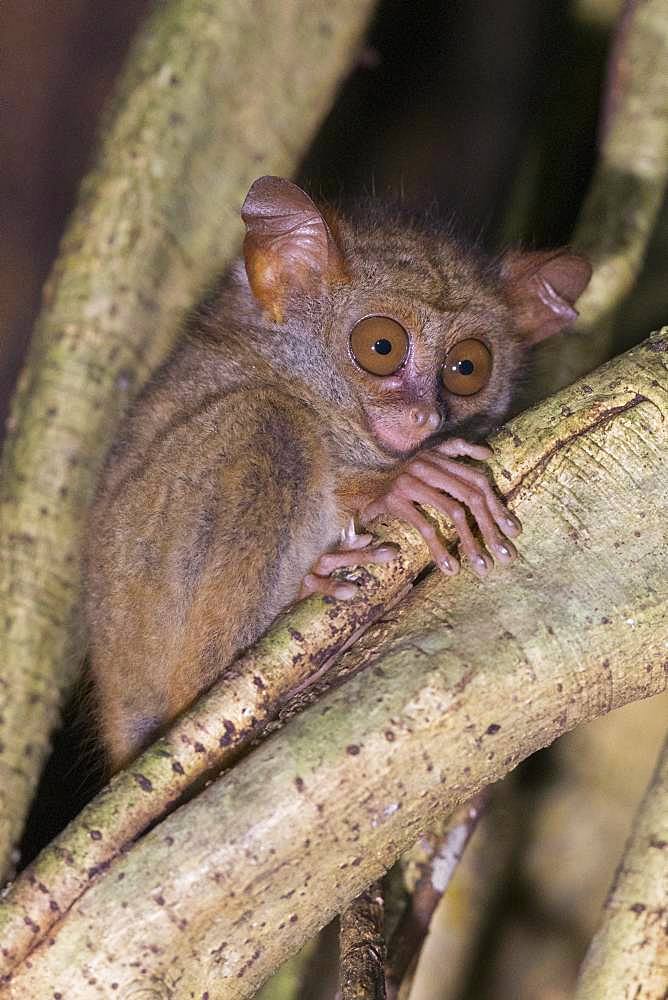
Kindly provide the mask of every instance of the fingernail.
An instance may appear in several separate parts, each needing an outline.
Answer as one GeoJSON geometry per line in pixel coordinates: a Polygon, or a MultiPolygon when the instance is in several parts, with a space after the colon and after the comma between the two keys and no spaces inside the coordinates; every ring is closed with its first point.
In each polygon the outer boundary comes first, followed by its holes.
{"type": "Polygon", "coordinates": [[[515,554],[515,550],[507,545],[501,544],[497,544],[495,547],[495,551],[502,562],[510,562],[513,558],[515,554]]]}
{"type": "Polygon", "coordinates": [[[358,588],[353,585],[341,585],[336,588],[334,595],[337,599],[344,600],[349,600],[355,597],[358,592],[358,588]]]}
{"type": "Polygon", "coordinates": [[[516,533],[520,533],[522,529],[521,522],[517,519],[511,516],[507,516],[509,517],[504,518],[504,524],[507,529],[516,533]]]}
{"type": "Polygon", "coordinates": [[[399,552],[398,548],[386,545],[380,545],[376,551],[382,562],[388,562],[394,560],[397,556],[399,552]]]}
{"type": "Polygon", "coordinates": [[[437,563],[441,571],[449,575],[454,575],[458,569],[458,565],[449,560],[442,559],[437,563]]]}
{"type": "Polygon", "coordinates": [[[481,555],[476,555],[472,561],[472,565],[475,571],[482,577],[488,573],[490,568],[485,558],[481,555]]]}

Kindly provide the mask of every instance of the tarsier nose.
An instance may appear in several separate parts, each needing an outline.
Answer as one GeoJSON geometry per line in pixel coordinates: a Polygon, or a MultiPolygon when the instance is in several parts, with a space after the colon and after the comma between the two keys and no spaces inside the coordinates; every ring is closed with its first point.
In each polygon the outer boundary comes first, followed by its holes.
{"type": "Polygon", "coordinates": [[[441,414],[434,408],[425,405],[417,404],[410,411],[410,419],[412,423],[418,427],[423,428],[430,433],[434,433],[439,427],[441,423],[441,414]]]}

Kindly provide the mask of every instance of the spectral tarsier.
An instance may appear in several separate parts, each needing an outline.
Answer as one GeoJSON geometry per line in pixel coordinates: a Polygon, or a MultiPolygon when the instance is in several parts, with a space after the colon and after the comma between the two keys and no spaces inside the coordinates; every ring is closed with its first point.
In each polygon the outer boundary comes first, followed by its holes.
{"type": "Polygon", "coordinates": [[[98,694],[102,733],[114,770],[132,758],[291,603],[313,591],[346,601],[356,595],[354,584],[329,576],[335,568],[390,561],[397,553],[391,546],[374,544],[370,534],[344,533],[351,520],[364,527],[376,514],[389,513],[413,525],[423,536],[438,567],[447,575],[458,572],[459,561],[445,548],[423,507],[433,507],[453,521],[463,554],[479,577],[515,558],[513,539],[522,527],[495,494],[482,471],[460,460],[489,458],[491,449],[471,442],[503,419],[526,369],[531,345],[559,331],[576,318],[575,303],[591,276],[586,260],[567,251],[508,252],[490,261],[417,220],[401,218],[370,202],[350,217],[315,205],[294,183],[266,176],[253,184],[240,211],[247,230],[243,261],[234,265],[183,340],[135,404],[102,474],[89,528],[86,595],[93,672],[98,694]]]}

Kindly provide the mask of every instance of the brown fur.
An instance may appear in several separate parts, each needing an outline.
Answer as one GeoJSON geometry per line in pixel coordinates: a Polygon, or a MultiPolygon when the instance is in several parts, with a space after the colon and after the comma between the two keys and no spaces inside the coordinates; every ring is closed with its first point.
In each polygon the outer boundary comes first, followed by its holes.
{"type": "Polygon", "coordinates": [[[480,434],[504,417],[526,363],[529,339],[514,322],[518,288],[508,286],[501,264],[478,259],[441,234],[368,206],[353,219],[319,210],[300,191],[287,224],[283,204],[294,188],[285,181],[263,189],[257,181],[259,208],[249,195],[244,211],[249,231],[245,268],[237,262],[176,351],[137,401],[107,462],[91,514],[86,565],[86,600],[93,674],[97,686],[102,733],[115,769],[127,761],[267,628],[277,613],[296,599],[302,579],[323,551],[333,546],[350,517],[378,498],[415,445],[409,437],[400,452],[384,447],[373,430],[384,422],[399,426],[415,400],[435,406],[444,417],[440,437],[474,428],[480,434]],[[401,387],[393,388],[358,369],[347,348],[350,328],[361,317],[376,311],[395,317],[411,333],[412,345],[401,387]],[[447,398],[438,375],[449,346],[466,336],[482,339],[494,353],[494,369],[488,386],[475,396],[447,398]],[[279,235],[271,229],[273,202],[281,207],[279,235]],[[289,262],[297,249],[298,278],[292,283],[289,262]],[[253,219],[263,212],[261,233],[253,219]]]}

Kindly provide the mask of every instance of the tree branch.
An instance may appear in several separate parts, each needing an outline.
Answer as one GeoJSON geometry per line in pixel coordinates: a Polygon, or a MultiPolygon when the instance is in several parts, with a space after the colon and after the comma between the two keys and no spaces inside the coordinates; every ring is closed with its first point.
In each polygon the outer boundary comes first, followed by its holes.
{"type": "MultiPolygon", "coordinates": [[[[429,563],[429,554],[420,536],[408,526],[394,521],[377,530],[401,546],[400,556],[391,564],[374,566],[359,573],[364,599],[350,603],[328,603],[317,597],[300,604],[286,616],[169,730],[126,771],[115,776],[110,784],[19,878],[0,907],[0,934],[5,949],[0,958],[0,972],[10,971],[48,932],[51,926],[114,860],[204,778],[228,766],[285,704],[291,693],[313,680],[346,646],[391,607],[429,563]]],[[[592,377],[584,390],[569,390],[544,404],[539,421],[529,413],[517,419],[496,438],[495,480],[510,502],[555,454],[555,442],[574,440],[636,402],[638,395],[660,398],[659,380],[663,373],[662,351],[640,350],[617,362],[628,377],[611,381],[606,371],[592,377]]],[[[454,537],[450,526],[442,525],[442,532],[450,541],[454,537]]]]}
{"type": "Polygon", "coordinates": [[[422,872],[388,947],[388,957],[386,965],[386,987],[389,1000],[396,1000],[404,977],[414,958],[418,958],[430,927],[432,917],[455,872],[470,839],[485,808],[489,791],[485,789],[459,810],[449,819],[447,831],[441,836],[429,836],[426,856],[420,865],[422,872]]]}
{"type": "Polygon", "coordinates": [[[615,310],[628,294],[635,283],[664,193],[668,176],[668,7],[664,0],[644,0],[643,4],[628,1],[622,17],[618,43],[613,45],[606,88],[608,95],[603,111],[603,129],[599,164],[574,237],[575,244],[587,254],[595,265],[592,281],[578,304],[581,325],[590,329],[615,310]]]}
{"type": "Polygon", "coordinates": [[[157,825],[95,878],[43,941],[38,929],[30,959],[17,964],[0,997],[16,998],[64,991],[70,1000],[87,996],[91,976],[102,990],[115,981],[122,996],[140,988],[220,993],[232,998],[249,996],[279,963],[384,871],[429,824],[434,811],[450,810],[574,725],[666,687],[665,644],[668,634],[664,587],[668,567],[664,533],[668,330],[511,423],[497,439],[499,482],[509,482],[515,505],[526,525],[521,558],[510,571],[482,583],[467,573],[452,581],[431,573],[393,615],[348,652],[340,667],[346,680],[291,721],[226,774],[157,825]]]}
{"type": "Polygon", "coordinates": [[[478,959],[481,939],[509,873],[509,868],[521,834],[518,826],[525,821],[512,781],[505,780],[500,787],[495,788],[489,804],[455,872],[451,883],[440,902],[430,924],[429,934],[423,946],[415,969],[410,970],[402,985],[408,996],[429,1000],[433,982],[439,982],[439,1000],[460,1000],[472,971],[478,959]]]}
{"type": "Polygon", "coordinates": [[[96,473],[127,403],[169,349],[183,313],[215,271],[227,262],[241,235],[237,209],[251,180],[263,172],[291,173],[331,100],[336,84],[347,67],[373,4],[370,0],[287,0],[279,4],[264,0],[175,0],[159,4],[136,41],[106,124],[96,165],[86,181],[45,293],[44,305],[12,410],[1,470],[0,596],[3,624],[0,741],[0,875],[6,868],[48,748],[49,735],[58,720],[61,700],[75,677],[82,653],[73,635],[80,586],[79,571],[82,528],[96,473]]]}
{"type": "Polygon", "coordinates": [[[386,1000],[384,964],[386,950],[384,935],[384,900],[382,888],[379,882],[375,882],[352,901],[340,914],[340,990],[341,1000],[386,1000]]]}
{"type": "Polygon", "coordinates": [[[663,0],[628,0],[610,56],[599,161],[573,237],[573,244],[590,259],[595,268],[590,284],[578,302],[580,318],[575,334],[545,347],[546,391],[553,391],[596,367],[614,353],[610,322],[618,308],[634,287],[665,192],[668,178],[668,4],[663,0]]]}
{"type": "Polygon", "coordinates": [[[663,997],[668,979],[668,954],[666,948],[667,921],[666,900],[668,896],[668,739],[660,756],[655,772],[636,817],[633,830],[605,906],[601,924],[590,946],[581,971],[574,1000],[596,1000],[600,998],[663,997]]]}

